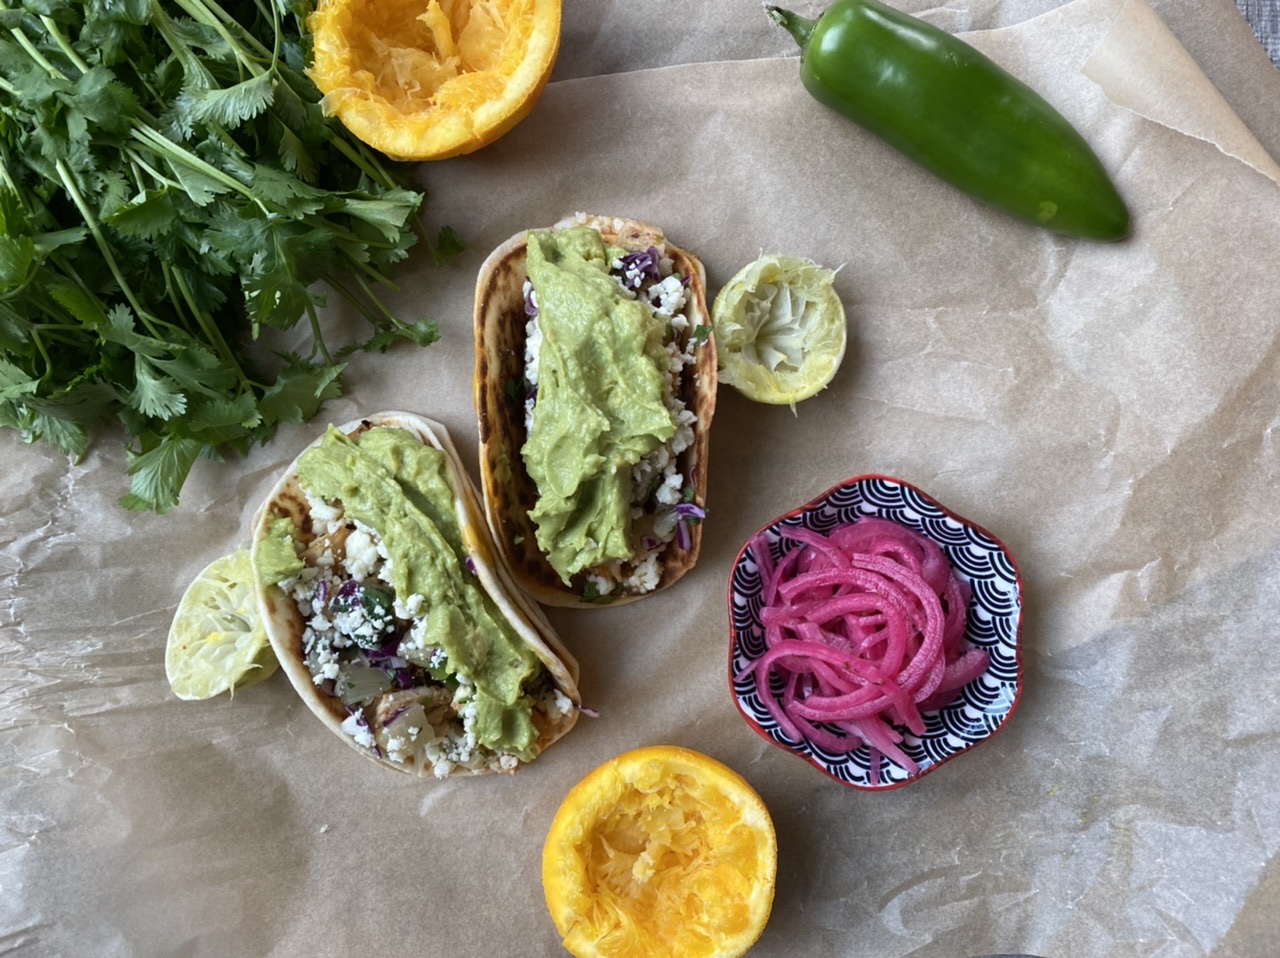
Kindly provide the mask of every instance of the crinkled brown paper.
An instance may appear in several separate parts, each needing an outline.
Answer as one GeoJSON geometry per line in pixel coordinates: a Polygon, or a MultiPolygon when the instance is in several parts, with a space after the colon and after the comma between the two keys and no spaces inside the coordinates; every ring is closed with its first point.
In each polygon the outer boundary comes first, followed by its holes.
{"type": "MultiPolygon", "coordinates": [[[[1134,211],[1133,239],[1107,246],[1057,238],[975,205],[811,100],[799,85],[793,45],[753,3],[571,1],[557,78],[527,122],[480,154],[419,168],[431,223],[456,226],[472,248],[443,270],[417,257],[402,274],[397,310],[441,322],[441,343],[352,360],[348,396],[327,406],[327,421],[398,407],[443,420],[468,461],[475,463],[470,306],[475,273],[486,252],[510,234],[578,210],[646,218],[704,258],[713,290],[762,251],[806,255],[835,267],[850,319],[851,350],[833,385],[793,413],[723,392],[712,441],[708,521],[700,565],[674,589],[631,607],[551,615],[582,664],[584,697],[599,712],[517,777],[422,782],[374,767],[320,726],[280,676],[226,700],[183,704],[169,693],[161,661],[168,622],[183,587],[206,562],[246,541],[249,516],[282,467],[325,423],[291,427],[245,461],[199,464],[174,514],[133,516],[115,504],[125,489],[119,436],[105,435],[82,464],[0,434],[6,486],[0,529],[0,953],[25,956],[558,955],[561,947],[542,900],[539,857],[550,819],[569,788],[602,760],[635,746],[668,741],[702,750],[744,773],[767,801],[779,830],[779,881],[772,919],[753,955],[951,958],[991,952],[1180,958],[1280,955],[1280,677],[1273,657],[1280,611],[1280,336],[1280,172],[1259,138],[1276,150],[1276,75],[1231,4],[1090,0],[910,6],[968,39],[1044,92],[1093,142],[1134,211]],[[736,550],[763,523],[847,477],[867,471],[901,476],[1003,538],[1026,579],[1025,692],[1016,715],[998,736],[906,789],[876,794],[847,790],[754,735],[737,714],[728,691],[726,582],[736,550]]],[[[356,321],[334,305],[329,323],[356,321]]]]}

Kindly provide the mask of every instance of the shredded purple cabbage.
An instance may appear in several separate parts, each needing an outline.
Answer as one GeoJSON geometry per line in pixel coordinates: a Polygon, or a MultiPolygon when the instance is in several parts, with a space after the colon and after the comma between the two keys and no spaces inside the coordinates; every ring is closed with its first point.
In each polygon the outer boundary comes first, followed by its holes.
{"type": "MultiPolygon", "coordinates": [[[[349,714],[357,717],[357,727],[367,732],[372,736],[372,731],[364,714],[362,708],[348,706],[348,710],[349,714]]],[[[382,752],[375,739],[369,748],[377,757],[382,758],[382,752]]]]}
{"type": "Polygon", "coordinates": [[[647,250],[628,253],[621,258],[621,262],[624,273],[636,272],[640,274],[634,282],[634,287],[639,288],[646,279],[655,283],[661,282],[662,277],[659,266],[660,254],[656,247],[650,246],[647,250]]]}
{"type": "Polygon", "coordinates": [[[692,538],[688,523],[682,518],[677,521],[675,530],[678,547],[687,551],[692,545],[692,538]]]}
{"type": "Polygon", "coordinates": [[[402,706],[393,711],[384,722],[384,728],[389,726],[399,717],[406,712],[407,712],[410,706],[402,706]]]}
{"type": "Polygon", "coordinates": [[[675,511],[681,519],[687,519],[692,518],[698,520],[706,519],[706,510],[692,502],[680,502],[675,507],[675,511]]]}
{"type": "Polygon", "coordinates": [[[538,309],[534,301],[534,291],[531,284],[527,284],[525,288],[524,299],[525,313],[530,318],[536,318],[538,315],[538,309]]]}
{"type": "Polygon", "coordinates": [[[367,651],[366,656],[369,664],[377,668],[395,670],[409,667],[409,663],[407,659],[393,653],[378,649],[367,651]]]}
{"type": "Polygon", "coordinates": [[[384,728],[391,724],[408,711],[408,706],[401,706],[387,717],[387,721],[383,722],[383,726],[384,728]]]}

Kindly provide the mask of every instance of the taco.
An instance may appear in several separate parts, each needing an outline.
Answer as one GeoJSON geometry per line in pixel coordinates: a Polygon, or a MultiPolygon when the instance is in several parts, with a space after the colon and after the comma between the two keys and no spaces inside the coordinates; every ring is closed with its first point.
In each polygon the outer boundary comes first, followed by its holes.
{"type": "Polygon", "coordinates": [[[568,607],[629,602],[669,587],[695,565],[700,549],[707,479],[708,438],[716,397],[716,357],[706,300],[704,267],[694,255],[668,242],[659,228],[629,220],[579,214],[548,229],[521,232],[497,248],[480,268],[475,295],[476,374],[475,383],[485,512],[502,560],[523,589],[543,604],[568,607]]]}
{"type": "Polygon", "coordinates": [[[444,428],[431,420],[391,411],[329,429],[293,462],[255,517],[251,551],[259,610],[280,665],[307,706],[346,742],[382,765],[424,776],[514,771],[574,727],[580,707],[577,666],[536,604],[518,592],[494,557],[479,499],[444,428]]]}

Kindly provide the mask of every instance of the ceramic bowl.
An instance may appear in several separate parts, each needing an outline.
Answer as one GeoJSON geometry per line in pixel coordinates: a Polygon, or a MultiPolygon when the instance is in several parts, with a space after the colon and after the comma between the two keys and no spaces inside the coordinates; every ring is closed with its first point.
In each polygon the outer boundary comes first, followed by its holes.
{"type": "Polygon", "coordinates": [[[737,707],[748,724],[765,739],[799,757],[842,784],[858,789],[886,790],[905,786],[994,735],[1008,720],[1018,704],[1022,679],[1020,640],[1023,604],[1021,578],[1015,560],[1003,544],[987,531],[952,512],[913,485],[887,476],[865,475],[849,479],[765,526],[761,531],[775,561],[796,544],[786,539],[788,529],[803,528],[826,533],[836,526],[868,515],[891,520],[927,535],[942,548],[958,577],[968,582],[972,590],[965,638],[972,645],[986,649],[991,654],[988,669],[963,688],[955,701],[939,710],[923,713],[925,732],[921,737],[905,731],[901,749],[920,766],[915,775],[884,757],[874,783],[866,745],[846,755],[827,752],[806,740],[794,741],[776,724],[762,700],[755,673],[748,668],[765,652],[764,633],[759,621],[762,584],[752,546],[755,536],[742,548],[734,564],[729,587],[730,642],[729,682],[737,707]]]}

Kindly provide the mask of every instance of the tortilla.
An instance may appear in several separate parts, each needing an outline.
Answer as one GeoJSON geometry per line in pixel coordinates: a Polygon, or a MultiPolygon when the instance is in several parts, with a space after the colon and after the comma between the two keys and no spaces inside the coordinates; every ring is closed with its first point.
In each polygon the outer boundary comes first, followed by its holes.
{"type": "MultiPolygon", "coordinates": [[[[526,231],[521,231],[493,251],[481,267],[477,280],[474,316],[476,347],[475,390],[485,514],[502,562],[519,586],[543,604],[560,607],[593,607],[604,603],[583,595],[585,574],[578,575],[568,587],[537,548],[536,530],[529,516],[539,493],[527,473],[521,452],[526,436],[523,406],[510,400],[509,383],[523,383],[527,319],[524,299],[526,231]]],[[[676,271],[689,278],[685,311],[690,323],[681,340],[700,326],[711,327],[704,266],[693,254],[668,242],[659,227],[627,219],[579,214],[554,224],[553,230],[584,224],[599,231],[607,243],[634,251],[656,246],[672,259],[676,271]]],[[[698,349],[696,363],[684,371],[681,397],[696,417],[693,444],[678,457],[678,468],[693,491],[692,503],[705,509],[709,432],[716,401],[717,366],[714,342],[709,338],[698,349]]],[[[628,603],[671,587],[697,563],[703,530],[699,524],[690,526],[687,548],[674,539],[660,551],[658,583],[653,590],[607,595],[602,602],[615,605],[628,603]]]]}
{"type": "MultiPolygon", "coordinates": [[[[351,438],[375,426],[396,426],[446,454],[451,483],[456,493],[456,512],[471,570],[506,620],[543,665],[550,684],[573,705],[562,710],[535,705],[532,722],[539,732],[535,748],[539,753],[567,733],[576,722],[581,705],[577,662],[563,645],[539,607],[516,588],[501,565],[494,561],[495,551],[485,523],[479,497],[444,427],[429,419],[402,412],[383,412],[337,427],[351,438]]],[[[303,651],[306,623],[295,601],[278,585],[264,585],[259,570],[260,549],[276,517],[286,517],[294,524],[295,549],[310,546],[325,530],[314,529],[308,500],[298,480],[298,459],[293,461],[254,518],[251,549],[259,611],[281,668],[309,709],[343,740],[379,765],[422,776],[444,777],[431,763],[420,756],[398,762],[381,749],[361,744],[343,726],[352,714],[340,698],[317,687],[303,651]]],[[[495,763],[475,769],[458,764],[446,774],[480,774],[491,771],[515,771],[495,763]]],[[[394,706],[389,697],[403,694],[394,689],[384,696],[394,706]]],[[[307,448],[318,446],[323,437],[307,448]]]]}

